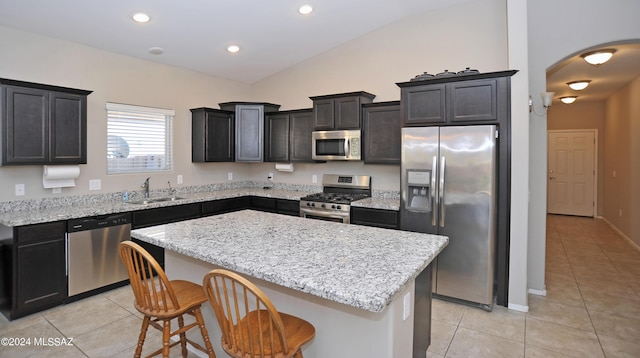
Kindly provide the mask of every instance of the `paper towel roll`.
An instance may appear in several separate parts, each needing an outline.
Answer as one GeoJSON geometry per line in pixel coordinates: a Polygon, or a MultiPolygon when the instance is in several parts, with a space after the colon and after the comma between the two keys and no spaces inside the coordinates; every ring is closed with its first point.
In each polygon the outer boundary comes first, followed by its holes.
{"type": "Polygon", "coordinates": [[[46,188],[75,187],[75,179],[79,177],[80,173],[80,169],[79,166],[67,165],[62,166],[44,166],[43,173],[43,187],[46,188]]]}
{"type": "Polygon", "coordinates": [[[288,172],[293,172],[293,163],[276,163],[275,165],[275,169],[279,171],[288,172]]]}

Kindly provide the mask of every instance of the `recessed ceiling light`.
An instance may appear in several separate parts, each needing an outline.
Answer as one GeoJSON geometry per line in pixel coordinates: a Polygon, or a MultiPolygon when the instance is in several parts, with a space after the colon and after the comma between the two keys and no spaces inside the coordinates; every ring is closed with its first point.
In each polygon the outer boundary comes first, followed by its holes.
{"type": "Polygon", "coordinates": [[[584,89],[590,84],[591,80],[582,80],[578,81],[568,82],[567,84],[571,89],[579,91],[584,89]]]}
{"type": "Polygon", "coordinates": [[[614,49],[604,49],[590,52],[581,55],[585,61],[593,65],[600,65],[608,61],[613,55],[617,51],[614,49]]]}
{"type": "Polygon", "coordinates": [[[239,46],[235,45],[231,45],[227,47],[227,51],[231,53],[235,53],[239,52],[240,49],[239,46]]]}
{"type": "Polygon", "coordinates": [[[560,99],[562,102],[566,104],[570,104],[575,102],[577,98],[577,96],[563,96],[565,97],[560,97],[560,99]]]}
{"type": "Polygon", "coordinates": [[[313,7],[312,6],[307,4],[308,5],[302,5],[298,10],[299,13],[303,15],[305,15],[309,14],[313,11],[313,7]]]}
{"type": "Polygon", "coordinates": [[[155,55],[160,55],[164,53],[164,49],[160,47],[152,47],[148,49],[148,53],[155,55]]]}
{"type": "Polygon", "coordinates": [[[135,13],[132,17],[134,21],[138,22],[139,23],[145,23],[149,21],[150,21],[150,17],[147,14],[143,13],[135,13]]]}

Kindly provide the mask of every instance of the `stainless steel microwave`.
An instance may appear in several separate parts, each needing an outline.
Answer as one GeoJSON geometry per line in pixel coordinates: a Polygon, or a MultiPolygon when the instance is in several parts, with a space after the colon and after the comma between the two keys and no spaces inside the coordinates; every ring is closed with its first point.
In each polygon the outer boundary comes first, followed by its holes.
{"type": "Polygon", "coordinates": [[[331,131],[316,131],[312,132],[312,160],[361,160],[361,130],[333,130],[331,131]]]}

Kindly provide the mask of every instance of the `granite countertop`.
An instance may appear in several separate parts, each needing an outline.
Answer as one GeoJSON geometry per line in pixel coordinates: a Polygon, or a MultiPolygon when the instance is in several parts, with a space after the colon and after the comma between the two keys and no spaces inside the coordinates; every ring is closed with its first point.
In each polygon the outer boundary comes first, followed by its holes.
{"type": "Polygon", "coordinates": [[[175,252],[286,287],[372,312],[381,312],[405,288],[407,284],[426,268],[448,243],[448,237],[441,236],[307,219],[249,210],[242,211],[145,228],[132,231],[132,237],[145,241],[175,252]]]}
{"type": "MultiPolygon", "coordinates": [[[[298,200],[302,197],[319,191],[311,189],[311,191],[299,190],[253,188],[235,188],[189,193],[177,193],[181,200],[149,203],[145,205],[126,203],[121,200],[107,199],[103,196],[89,197],[79,199],[76,197],[60,198],[53,204],[49,204],[45,201],[32,200],[16,209],[0,212],[0,224],[11,227],[102,215],[114,214],[154,208],[224,199],[236,197],[249,196],[271,197],[281,199],[298,200]]],[[[355,206],[360,206],[372,208],[398,210],[399,206],[399,199],[380,199],[370,198],[351,203],[355,206]]]]}

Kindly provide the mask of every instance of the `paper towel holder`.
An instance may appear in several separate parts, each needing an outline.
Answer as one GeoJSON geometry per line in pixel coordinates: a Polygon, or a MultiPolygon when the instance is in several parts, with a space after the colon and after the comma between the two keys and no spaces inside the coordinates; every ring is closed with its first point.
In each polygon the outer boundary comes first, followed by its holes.
{"type": "Polygon", "coordinates": [[[290,162],[288,163],[280,162],[276,162],[275,167],[276,170],[283,172],[293,172],[294,168],[293,165],[294,164],[290,162]]]}

